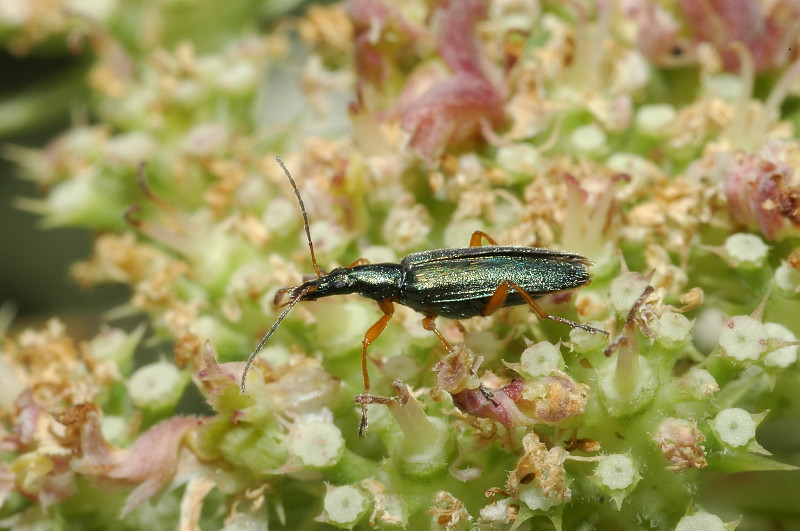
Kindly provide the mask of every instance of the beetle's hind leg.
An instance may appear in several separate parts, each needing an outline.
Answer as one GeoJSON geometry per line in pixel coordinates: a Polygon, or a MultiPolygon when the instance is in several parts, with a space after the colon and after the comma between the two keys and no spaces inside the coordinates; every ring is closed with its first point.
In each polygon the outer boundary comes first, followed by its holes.
{"type": "Polygon", "coordinates": [[[506,280],[501,283],[489,299],[486,306],[481,313],[484,316],[489,316],[503,306],[508,296],[510,288],[513,288],[530,306],[540,319],[545,319],[565,324],[573,328],[578,328],[591,333],[599,333],[608,334],[606,331],[598,329],[588,325],[576,322],[557,316],[548,313],[538,305],[531,295],[518,285],[510,281],[506,280]]]}
{"type": "Polygon", "coordinates": [[[376,323],[371,326],[365,334],[362,343],[362,372],[364,387],[364,393],[356,397],[356,402],[362,406],[362,411],[361,420],[359,426],[359,437],[363,437],[368,425],[367,410],[368,403],[377,403],[374,396],[368,394],[371,386],[367,366],[367,347],[382,333],[394,312],[394,307],[391,299],[385,299],[377,302],[384,314],[376,323]]]}

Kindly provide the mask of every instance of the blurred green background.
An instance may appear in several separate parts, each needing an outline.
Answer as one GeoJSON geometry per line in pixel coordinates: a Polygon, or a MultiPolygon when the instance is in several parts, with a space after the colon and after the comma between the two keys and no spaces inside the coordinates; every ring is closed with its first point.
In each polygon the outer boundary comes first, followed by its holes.
{"type": "Polygon", "coordinates": [[[13,331],[29,326],[40,326],[50,318],[57,316],[66,322],[73,338],[82,339],[95,334],[102,320],[102,312],[126,300],[127,287],[108,285],[86,291],[81,289],[69,275],[69,267],[74,261],[87,258],[91,251],[92,235],[84,229],[59,228],[42,230],[37,215],[22,210],[15,204],[20,197],[35,198],[41,196],[37,184],[19,178],[22,172],[7,156],[9,146],[42,147],[54,136],[68,128],[73,120],[85,114],[87,90],[75,81],[83,78],[74,71],[84,70],[84,57],[38,55],[19,58],[5,52],[0,54],[0,70],[3,80],[0,86],[0,143],[3,155],[0,159],[0,241],[2,252],[0,263],[0,301],[16,307],[16,317],[12,323],[13,331]]]}

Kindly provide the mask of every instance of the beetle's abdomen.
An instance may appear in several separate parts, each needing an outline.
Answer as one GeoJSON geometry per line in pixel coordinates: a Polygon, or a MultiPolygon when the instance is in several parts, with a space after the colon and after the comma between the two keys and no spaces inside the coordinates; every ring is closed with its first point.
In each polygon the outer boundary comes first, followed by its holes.
{"type": "MultiPolygon", "coordinates": [[[[578,255],[525,247],[491,246],[475,248],[453,249],[409,255],[401,264],[405,267],[406,283],[397,298],[399,303],[410,307],[422,313],[460,319],[481,315],[489,299],[504,281],[509,281],[520,286],[533,297],[574,289],[589,283],[591,279],[587,269],[588,260],[578,255]]],[[[525,303],[524,298],[511,291],[502,306],[511,306],[525,303]]]]}

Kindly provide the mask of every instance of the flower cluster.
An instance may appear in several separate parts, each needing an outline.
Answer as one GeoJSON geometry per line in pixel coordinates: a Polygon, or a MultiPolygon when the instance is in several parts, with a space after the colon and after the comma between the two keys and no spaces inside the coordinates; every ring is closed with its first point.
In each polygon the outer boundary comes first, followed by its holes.
{"type": "Polygon", "coordinates": [[[604,1],[561,4],[527,0],[350,0],[308,7],[292,18],[253,2],[10,2],[0,5],[0,38],[7,50],[23,55],[55,41],[90,58],[91,69],[79,73],[95,121],[76,124],[40,149],[9,147],[6,152],[45,193],[18,201],[49,226],[78,226],[96,232],[93,254],[72,267],[72,277],[84,287],[116,282],[130,287],[130,300],[112,316],[145,315],[150,328],[107,329],[83,344],[72,340],[60,320],[5,336],[0,347],[1,498],[4,521],[24,526],[93,519],[99,527],[165,527],[180,519],[181,528],[309,527],[315,520],[340,527],[463,529],[582,528],[733,529],[740,521],[763,527],[765,510],[720,505],[706,473],[792,470],[775,441],[760,440],[759,425],[788,426],[797,402],[800,271],[800,157],[794,100],[800,74],[798,0],[604,1]],[[397,262],[412,251],[467,246],[476,230],[504,245],[530,245],[579,253],[593,262],[590,286],[536,298],[546,313],[588,325],[589,331],[536,317],[527,303],[461,322],[438,318],[439,339],[424,316],[399,305],[379,338],[364,338],[382,312],[359,296],[329,297],[293,305],[253,364],[244,389],[239,389],[245,360],[313,267],[297,200],[278,163],[279,153],[299,185],[321,271],[363,262],[397,262]],[[163,345],[163,359],[143,365],[134,355],[143,340],[163,345]],[[357,438],[362,404],[370,418],[366,438],[357,438]],[[361,363],[362,341],[368,345],[369,395],[361,363]]]}

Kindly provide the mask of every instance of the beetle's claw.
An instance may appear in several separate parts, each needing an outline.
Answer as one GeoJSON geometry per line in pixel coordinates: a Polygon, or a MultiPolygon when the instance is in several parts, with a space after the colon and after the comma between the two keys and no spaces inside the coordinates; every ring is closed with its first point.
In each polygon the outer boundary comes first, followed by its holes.
{"type": "Polygon", "coordinates": [[[359,424],[358,435],[359,438],[364,438],[366,431],[368,427],[367,404],[365,402],[362,406],[361,419],[359,424]]]}
{"type": "Polygon", "coordinates": [[[592,334],[600,333],[608,336],[609,334],[607,331],[593,327],[592,326],[580,323],[572,323],[573,327],[579,328],[588,332],[592,334]]]}

